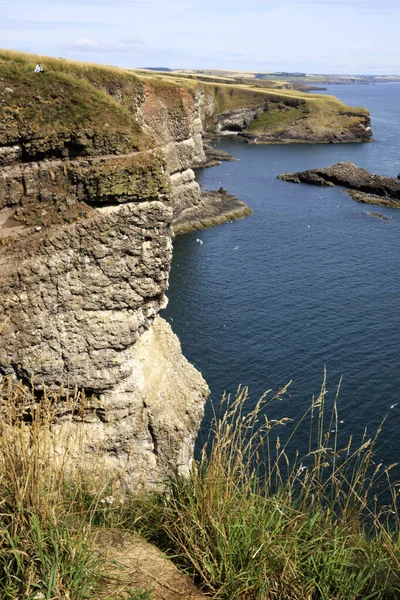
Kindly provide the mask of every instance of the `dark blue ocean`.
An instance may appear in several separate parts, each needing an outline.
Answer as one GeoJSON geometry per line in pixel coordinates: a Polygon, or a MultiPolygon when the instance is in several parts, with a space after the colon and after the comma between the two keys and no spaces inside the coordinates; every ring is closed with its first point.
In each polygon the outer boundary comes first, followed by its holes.
{"type": "MultiPolygon", "coordinates": [[[[275,390],[292,379],[286,399],[275,409],[274,416],[298,418],[308,409],[313,394],[318,393],[326,366],[327,373],[328,403],[333,401],[339,381],[343,377],[339,398],[341,436],[360,436],[366,426],[371,434],[387,414],[376,457],[387,464],[400,460],[400,210],[366,206],[355,202],[339,188],[324,188],[286,183],[275,178],[280,173],[323,167],[348,159],[373,172],[394,176],[400,173],[400,83],[366,86],[330,86],[328,91],[350,105],[367,107],[371,112],[375,143],[336,145],[312,145],[252,146],[223,138],[217,146],[232,153],[239,160],[213,168],[198,171],[198,179],[203,189],[226,188],[250,205],[255,213],[250,218],[176,238],[169,292],[169,305],[164,314],[180,339],[185,356],[201,371],[211,388],[213,401],[217,401],[225,391],[234,393],[239,384],[249,386],[249,409],[266,389],[275,390]],[[390,218],[383,220],[368,215],[367,211],[376,211],[390,218]]],[[[305,426],[296,441],[301,453],[306,451],[308,432],[305,426]]],[[[208,406],[202,428],[202,437],[208,433],[211,412],[208,406]]]]}

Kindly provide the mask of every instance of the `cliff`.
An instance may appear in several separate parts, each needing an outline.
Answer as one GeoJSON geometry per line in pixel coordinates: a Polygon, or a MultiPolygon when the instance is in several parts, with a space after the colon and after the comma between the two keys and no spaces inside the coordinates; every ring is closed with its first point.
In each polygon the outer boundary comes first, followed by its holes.
{"type": "Polygon", "coordinates": [[[158,314],[165,307],[174,231],[207,226],[249,214],[249,208],[224,191],[202,195],[193,170],[205,161],[202,136],[204,129],[221,130],[244,117],[267,114],[275,101],[258,91],[254,93],[242,88],[228,92],[224,86],[158,76],[3,51],[0,55],[0,307],[2,314],[0,354],[0,374],[34,385],[39,397],[43,388],[84,388],[88,401],[78,414],[63,414],[60,425],[85,430],[85,449],[89,466],[99,455],[111,471],[129,486],[159,487],[175,469],[188,471],[208,389],[201,375],[183,358],[177,338],[158,314]],[[33,74],[36,61],[45,64],[45,74],[33,74]]]}
{"type": "Polygon", "coordinates": [[[330,143],[371,141],[372,136],[369,113],[365,109],[351,108],[332,96],[320,96],[288,90],[278,90],[258,89],[247,85],[231,89],[227,86],[219,86],[213,95],[212,116],[207,113],[207,125],[209,129],[219,133],[230,132],[235,133],[250,143],[330,143]]]}
{"type": "Polygon", "coordinates": [[[0,60],[1,165],[0,176],[0,304],[2,315],[0,374],[30,383],[32,379],[40,397],[42,388],[83,388],[88,399],[80,414],[62,414],[59,426],[83,429],[88,465],[99,459],[128,486],[159,487],[173,471],[187,472],[191,463],[194,444],[209,389],[202,377],[182,356],[179,343],[168,325],[158,315],[165,305],[172,250],[173,215],[202,198],[190,166],[194,160],[203,160],[200,129],[193,95],[177,87],[158,90],[116,69],[105,69],[58,61],[48,64],[45,75],[33,74],[35,57],[5,53],[0,60]]]}
{"type": "Polygon", "coordinates": [[[184,81],[182,73],[179,78],[175,72],[157,75],[164,81],[179,82],[183,85],[197,86],[197,90],[202,90],[201,107],[203,126],[208,133],[238,135],[241,139],[250,143],[321,143],[364,142],[372,140],[370,116],[367,109],[350,107],[332,96],[306,93],[291,89],[292,85],[279,82],[252,79],[243,74],[233,74],[230,80],[223,77],[211,77],[194,73],[189,75],[192,79],[184,81]]]}

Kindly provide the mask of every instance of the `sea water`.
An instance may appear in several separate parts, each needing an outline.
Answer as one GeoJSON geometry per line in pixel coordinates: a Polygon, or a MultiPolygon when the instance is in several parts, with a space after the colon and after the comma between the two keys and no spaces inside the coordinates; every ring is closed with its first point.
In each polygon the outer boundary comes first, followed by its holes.
{"type": "MultiPolygon", "coordinates": [[[[248,411],[267,388],[275,391],[291,380],[288,393],[271,414],[275,417],[287,416],[297,420],[309,408],[312,396],[317,394],[327,369],[327,402],[332,404],[340,380],[339,413],[342,440],[353,434],[360,440],[365,428],[372,434],[383,418],[388,416],[377,449],[377,459],[389,464],[400,459],[399,439],[400,431],[400,210],[356,203],[340,188],[324,188],[286,183],[275,178],[280,173],[328,166],[340,161],[351,161],[373,172],[393,176],[400,172],[400,84],[380,84],[368,86],[329,86],[328,92],[350,105],[367,107],[371,113],[375,143],[327,145],[247,145],[225,137],[217,146],[233,154],[238,161],[196,172],[202,189],[226,188],[248,204],[255,211],[251,217],[203,231],[195,231],[175,239],[168,308],[163,314],[179,337],[184,354],[202,373],[210,386],[214,403],[226,392],[234,394],[239,384],[249,387],[248,411]],[[383,220],[367,213],[376,211],[389,219],[383,220]]],[[[296,442],[300,452],[307,452],[308,430],[306,424],[297,435],[296,442]]],[[[208,404],[200,438],[206,437],[212,413],[208,404]]]]}

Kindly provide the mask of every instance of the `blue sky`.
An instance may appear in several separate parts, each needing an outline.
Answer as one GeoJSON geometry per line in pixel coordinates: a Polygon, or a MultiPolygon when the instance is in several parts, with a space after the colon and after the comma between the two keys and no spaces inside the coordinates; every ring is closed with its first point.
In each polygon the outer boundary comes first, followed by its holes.
{"type": "Polygon", "coordinates": [[[225,0],[0,0],[0,47],[130,67],[161,66],[177,68],[213,68],[264,71],[288,70],[321,73],[343,73],[400,74],[400,0],[225,0]]]}

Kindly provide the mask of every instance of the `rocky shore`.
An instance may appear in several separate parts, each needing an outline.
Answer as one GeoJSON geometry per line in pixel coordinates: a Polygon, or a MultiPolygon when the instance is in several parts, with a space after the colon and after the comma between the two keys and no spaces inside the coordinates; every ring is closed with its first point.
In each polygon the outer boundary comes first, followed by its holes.
{"type": "Polygon", "coordinates": [[[203,229],[243,218],[252,214],[252,210],[244,202],[239,200],[236,196],[229,193],[223,188],[217,191],[209,191],[202,193],[201,200],[199,204],[183,211],[173,223],[173,228],[175,235],[182,234],[190,231],[203,229]]]}
{"type": "Polygon", "coordinates": [[[203,140],[203,147],[205,155],[205,160],[195,165],[195,168],[207,168],[220,165],[222,161],[223,162],[233,162],[237,159],[234,156],[224,150],[213,147],[209,140],[203,140]]]}
{"type": "Polygon", "coordinates": [[[326,186],[333,187],[337,185],[347,188],[348,194],[357,202],[369,204],[374,204],[397,208],[400,208],[400,179],[374,174],[350,162],[341,162],[327,168],[308,170],[301,172],[280,174],[278,178],[284,181],[295,183],[306,183],[319,186],[326,186]]]}

